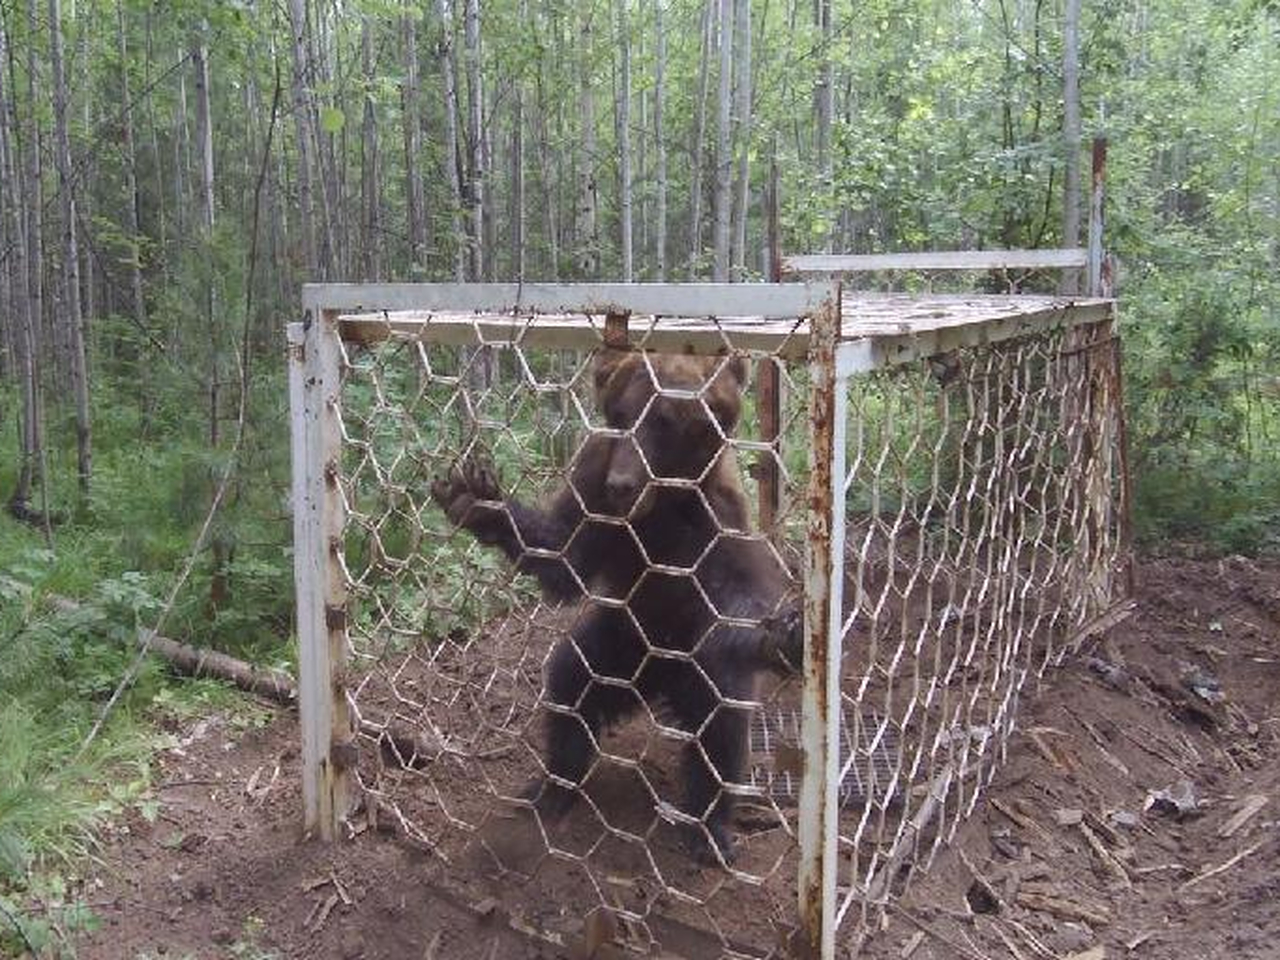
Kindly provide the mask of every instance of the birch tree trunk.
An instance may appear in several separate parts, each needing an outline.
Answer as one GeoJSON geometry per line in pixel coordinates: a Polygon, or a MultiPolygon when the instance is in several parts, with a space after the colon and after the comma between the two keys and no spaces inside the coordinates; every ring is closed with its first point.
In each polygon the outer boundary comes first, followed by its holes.
{"type": "Polygon", "coordinates": [[[440,51],[444,104],[446,173],[453,201],[452,228],[454,247],[454,277],[459,283],[466,279],[468,236],[463,226],[462,218],[464,202],[460,170],[461,159],[459,150],[457,78],[453,54],[453,16],[447,0],[437,0],[437,9],[443,29],[440,51]]]}
{"type": "MultiPolygon", "coordinates": [[[[11,512],[17,515],[28,515],[34,479],[40,468],[40,422],[35,325],[33,321],[33,304],[39,302],[31,296],[28,254],[29,245],[20,198],[28,196],[21,182],[20,162],[16,155],[17,143],[16,91],[7,94],[4,86],[5,70],[12,62],[4,24],[0,20],[0,187],[3,191],[4,229],[11,247],[11,260],[2,266],[8,275],[9,312],[13,325],[11,333],[22,396],[19,436],[19,462],[15,486],[10,501],[11,512]]],[[[49,503],[42,503],[42,512],[47,522],[49,503]]]]}
{"type": "Polygon", "coordinates": [[[409,13],[402,18],[405,52],[405,77],[402,89],[402,109],[405,155],[407,222],[407,233],[409,248],[409,266],[411,275],[419,275],[425,268],[427,241],[425,190],[420,165],[420,158],[422,151],[418,49],[416,32],[417,20],[416,11],[411,8],[409,13]]]}
{"type": "MultiPolygon", "coordinates": [[[[155,176],[157,254],[161,283],[166,286],[169,280],[167,251],[168,243],[168,223],[165,187],[163,183],[164,163],[159,141],[159,125],[156,117],[155,98],[147,95],[144,99],[147,113],[151,156],[155,176]]],[[[144,88],[149,91],[153,88],[152,65],[154,61],[153,10],[148,9],[145,16],[146,44],[143,71],[144,88]]]]}
{"type": "Polygon", "coordinates": [[[464,54],[466,65],[468,92],[468,174],[467,197],[470,204],[469,271],[472,281],[484,278],[484,232],[485,178],[483,138],[482,93],[481,78],[479,0],[465,0],[464,31],[464,54]]]}
{"type": "Polygon", "coordinates": [[[712,11],[717,0],[706,0],[703,10],[701,28],[701,51],[693,141],[691,147],[690,245],[689,264],[689,277],[697,276],[702,251],[703,151],[705,132],[711,55],[712,11]]]}
{"type": "Polygon", "coordinates": [[[657,281],[666,281],[667,211],[667,164],[664,125],[664,86],[666,63],[666,44],[663,20],[663,0],[655,0],[655,72],[654,105],[655,165],[656,196],[655,201],[655,264],[657,281]]]}
{"type": "Polygon", "coordinates": [[[730,250],[732,157],[731,104],[733,52],[734,0],[719,0],[719,78],[715,180],[714,235],[714,253],[713,280],[725,283],[729,278],[730,250]]]}
{"type": "Polygon", "coordinates": [[[745,278],[746,242],[750,195],[750,172],[749,168],[752,114],[751,0],[738,0],[738,39],[737,74],[738,170],[736,212],[733,241],[733,279],[739,283],[745,278]]]}
{"type": "Polygon", "coordinates": [[[81,307],[76,212],[68,127],[68,100],[63,53],[60,0],[49,0],[50,59],[54,88],[55,155],[59,178],[63,240],[63,301],[66,327],[69,339],[71,378],[76,412],[77,478],[82,500],[88,501],[92,476],[92,446],[87,361],[81,307]]]}
{"type": "Polygon", "coordinates": [[[559,221],[560,172],[562,168],[559,156],[553,161],[549,138],[545,85],[540,64],[537,80],[537,111],[540,181],[543,187],[543,196],[548,263],[548,280],[557,280],[559,276],[559,221]]]}
{"type": "MultiPolygon", "coordinates": [[[[45,324],[43,211],[44,203],[42,136],[38,117],[33,108],[27,139],[26,212],[29,312],[37,343],[42,339],[40,335],[45,324]]],[[[40,60],[35,39],[38,35],[37,0],[28,0],[28,54],[27,63],[29,104],[34,105],[41,102],[40,71],[40,60]]],[[[45,338],[46,358],[56,337],[45,338]]]]}
{"type": "MultiPolygon", "coordinates": [[[[1079,30],[1081,7],[1080,0],[1065,0],[1063,72],[1064,122],[1064,197],[1062,246],[1069,248],[1079,247],[1080,242],[1081,204],[1081,177],[1080,166],[1081,144],[1081,123],[1079,89],[1079,30]]],[[[1079,292],[1080,277],[1078,270],[1068,270],[1063,273],[1063,293],[1072,294],[1079,292]]]]}
{"type": "Polygon", "coordinates": [[[595,126],[596,122],[593,80],[590,68],[590,57],[592,30],[591,16],[588,12],[580,29],[582,37],[581,53],[577,60],[578,65],[582,121],[582,158],[580,167],[579,212],[577,239],[579,250],[578,263],[580,275],[590,279],[598,279],[600,267],[600,248],[598,232],[598,187],[596,175],[597,159],[595,126]]]}
{"type": "Polygon", "coordinates": [[[180,69],[183,63],[179,62],[174,68],[179,70],[178,77],[178,93],[173,121],[174,193],[175,218],[178,237],[185,237],[187,233],[187,208],[188,204],[187,187],[189,168],[189,161],[187,117],[188,112],[185,73],[180,69]]]}
{"type": "Polygon", "coordinates": [[[292,86],[298,157],[298,202],[306,275],[309,280],[321,279],[316,239],[313,175],[314,167],[313,151],[312,112],[308,81],[310,67],[305,0],[290,0],[289,5],[293,60],[292,86]]]}
{"type": "Polygon", "coordinates": [[[361,199],[363,210],[363,229],[362,254],[364,277],[376,281],[382,278],[381,184],[377,117],[374,104],[373,87],[375,80],[372,31],[370,17],[362,17],[361,34],[361,57],[365,82],[361,147],[361,199]]]}
{"type": "MultiPolygon", "coordinates": [[[[515,280],[524,280],[526,265],[525,249],[526,245],[525,179],[524,162],[524,88],[523,70],[514,79],[514,99],[512,115],[512,144],[511,148],[512,180],[511,205],[512,222],[511,241],[511,271],[515,280]]],[[[528,25],[527,6],[525,0],[521,0],[519,7],[519,23],[523,31],[528,25]]]]}
{"type": "Polygon", "coordinates": [[[616,6],[617,24],[617,42],[620,49],[620,76],[616,99],[619,153],[619,195],[621,278],[625,283],[633,280],[632,222],[633,199],[632,186],[630,122],[630,104],[631,94],[629,30],[626,6],[628,0],[617,0],[616,6]]]}
{"type": "Polygon", "coordinates": [[[196,134],[200,179],[200,226],[205,265],[203,314],[210,345],[209,368],[209,438],[211,446],[215,448],[220,444],[220,342],[214,266],[214,163],[208,54],[203,25],[192,43],[191,58],[195,76],[196,94],[196,134]]]}
{"type": "Polygon", "coordinates": [[[134,315],[140,325],[145,329],[147,325],[147,314],[144,296],[141,256],[141,221],[131,91],[129,82],[127,36],[124,0],[117,0],[118,42],[121,76],[122,135],[123,133],[126,214],[131,248],[129,271],[134,315]]]}
{"type": "MultiPolygon", "coordinates": [[[[832,52],[832,13],[831,0],[817,0],[815,7],[821,39],[822,56],[820,61],[818,78],[815,87],[816,111],[816,149],[821,195],[826,208],[830,209],[834,183],[832,145],[832,128],[834,113],[834,86],[832,52]]],[[[830,253],[832,232],[828,229],[823,249],[830,253]]]]}

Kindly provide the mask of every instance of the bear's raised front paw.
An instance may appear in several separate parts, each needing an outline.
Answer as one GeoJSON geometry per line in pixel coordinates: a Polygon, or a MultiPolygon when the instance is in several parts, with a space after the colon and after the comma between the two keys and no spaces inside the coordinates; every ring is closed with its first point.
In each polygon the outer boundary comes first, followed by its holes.
{"type": "Polygon", "coordinates": [[[495,473],[488,463],[473,457],[469,457],[460,464],[454,466],[446,476],[439,477],[431,484],[431,496],[454,525],[465,528],[472,526],[477,519],[477,504],[482,501],[501,501],[501,493],[495,473]]]}

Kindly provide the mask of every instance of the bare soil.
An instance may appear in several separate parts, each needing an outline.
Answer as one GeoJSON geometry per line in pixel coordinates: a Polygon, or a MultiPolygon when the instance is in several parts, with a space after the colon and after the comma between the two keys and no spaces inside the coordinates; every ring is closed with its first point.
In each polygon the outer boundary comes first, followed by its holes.
{"type": "MultiPolygon", "coordinates": [[[[1280,567],[1234,558],[1222,561],[1149,560],[1140,567],[1138,612],[1025,695],[1008,759],[971,817],[890,912],[884,927],[861,948],[874,958],[1011,957],[1280,958],[1280,567]],[[1190,782],[1196,809],[1180,813],[1159,802],[1145,810],[1148,794],[1184,780],[1190,782]]],[[[213,717],[181,731],[180,745],[159,757],[157,818],[129,817],[104,838],[103,864],[85,892],[103,926],[78,945],[84,958],[193,957],[424,958],[622,957],[639,942],[635,932],[590,911],[603,900],[635,907],[657,895],[645,879],[656,871],[671,885],[707,894],[720,882],[718,871],[692,869],[659,822],[645,854],[624,845],[591,853],[616,865],[604,875],[544,856],[512,869],[531,830],[509,811],[494,815],[465,847],[435,846],[384,816],[350,842],[330,846],[302,839],[295,718],[283,713],[263,729],[246,732],[213,717]]],[[[740,918],[710,935],[696,913],[663,903],[645,930],[649,956],[716,957],[722,941],[774,948],[760,933],[772,924],[753,897],[765,897],[772,910],[787,910],[772,882],[741,901],[740,918]]],[[[621,772],[593,788],[600,809],[626,809],[627,781],[621,772]]],[[[749,864],[772,848],[747,813],[739,821],[749,864]]],[[[530,758],[501,758],[515,780],[530,758]]]]}

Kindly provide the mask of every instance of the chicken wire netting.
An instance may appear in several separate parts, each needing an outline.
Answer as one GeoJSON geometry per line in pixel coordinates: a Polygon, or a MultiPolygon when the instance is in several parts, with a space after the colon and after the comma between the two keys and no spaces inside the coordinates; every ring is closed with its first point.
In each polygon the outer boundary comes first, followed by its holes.
{"type": "MultiPolygon", "coordinates": [[[[438,340],[430,316],[340,340],[339,467],[347,661],[341,680],[364,751],[353,770],[359,799],[349,829],[391,831],[428,853],[423,870],[454,895],[497,904],[511,925],[553,945],[589,944],[601,929],[625,947],[689,955],[787,956],[796,926],[797,798],[804,769],[799,701],[811,372],[782,335],[770,350],[747,349],[725,328],[719,348],[700,360],[645,351],[649,328],[634,319],[626,350],[607,344],[603,317],[586,317],[564,348],[527,345],[528,316],[498,343],[479,323],[438,340]],[[583,462],[622,445],[641,481],[618,500],[583,462]],[[779,418],[762,433],[758,384],[765,368],[776,372],[779,418]],[[528,516],[560,509],[569,519],[549,535],[528,516]],[[619,415],[615,369],[625,357],[629,408],[619,415]],[[588,744],[582,764],[565,766],[564,743],[588,744]],[[739,485],[727,507],[716,485],[739,485]]],[[[949,352],[841,381],[849,415],[836,429],[846,454],[837,902],[843,937],[857,938],[953,834],[1002,759],[1026,684],[1063,656],[1073,639],[1126,594],[1128,572],[1117,349],[1108,324],[1095,324],[949,352]]]]}

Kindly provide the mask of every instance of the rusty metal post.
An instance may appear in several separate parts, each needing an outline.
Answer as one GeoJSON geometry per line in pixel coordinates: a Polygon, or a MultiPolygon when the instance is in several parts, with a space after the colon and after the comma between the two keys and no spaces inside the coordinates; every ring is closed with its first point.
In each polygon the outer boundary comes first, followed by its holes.
{"type": "Polygon", "coordinates": [[[336,839],[348,810],[351,776],[355,761],[354,731],[345,688],[347,587],[342,562],[344,511],[339,483],[341,434],[338,406],[340,396],[341,364],[337,314],[330,311],[313,312],[309,322],[289,324],[288,334],[296,618],[298,641],[298,678],[304,820],[305,832],[325,840],[336,839]]]}
{"type": "MultiPolygon", "coordinates": [[[[756,393],[761,440],[771,445],[772,455],[757,463],[758,507],[760,530],[770,538],[775,534],[776,519],[781,510],[781,490],[777,458],[782,456],[780,441],[781,411],[780,377],[776,359],[764,356],[757,363],[756,393]]],[[[768,252],[768,280],[777,284],[781,279],[781,257],[779,211],[779,178],[775,152],[771,155],[769,183],[766,199],[766,221],[768,252]]]]}
{"type": "Polygon", "coordinates": [[[847,373],[837,370],[836,356],[840,330],[839,287],[811,319],[810,479],[808,483],[805,603],[805,643],[802,700],[802,730],[803,769],[799,809],[799,939],[795,952],[802,957],[831,960],[835,950],[838,808],[842,605],[845,510],[845,437],[847,406],[847,373]]]}

